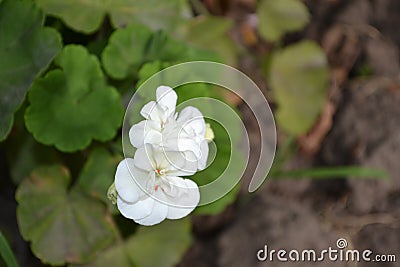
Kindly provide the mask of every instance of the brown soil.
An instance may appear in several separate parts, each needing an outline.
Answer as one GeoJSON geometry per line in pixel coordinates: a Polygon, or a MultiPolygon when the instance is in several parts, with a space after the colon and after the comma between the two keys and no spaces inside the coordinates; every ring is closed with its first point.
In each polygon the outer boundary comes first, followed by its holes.
{"type": "MultiPolygon", "coordinates": [[[[224,213],[216,217],[194,217],[197,240],[180,265],[194,267],[291,266],[399,266],[400,256],[400,175],[399,161],[400,155],[400,60],[399,52],[400,40],[400,2],[396,0],[312,1],[307,2],[312,14],[312,22],[304,33],[306,37],[319,41],[328,54],[332,70],[331,102],[334,106],[333,123],[326,136],[313,154],[300,152],[287,164],[287,168],[306,168],[314,166],[358,165],[385,170],[392,176],[391,180],[357,179],[351,177],[319,181],[305,180],[275,180],[271,178],[257,192],[250,195],[244,191],[239,200],[224,213]],[[324,249],[330,246],[336,249],[336,240],[340,238],[346,238],[349,248],[370,249],[375,253],[386,254],[397,254],[397,263],[367,263],[337,262],[299,263],[259,262],[256,256],[257,251],[267,245],[271,249],[324,249]]],[[[257,82],[268,96],[268,91],[252,61],[246,58],[242,63],[242,69],[257,82]]],[[[298,36],[288,36],[288,42],[298,36]]],[[[254,127],[254,123],[248,121],[247,126],[254,127]]],[[[255,49],[263,52],[262,46],[255,49]]],[[[249,118],[244,111],[244,119],[249,118]]]]}

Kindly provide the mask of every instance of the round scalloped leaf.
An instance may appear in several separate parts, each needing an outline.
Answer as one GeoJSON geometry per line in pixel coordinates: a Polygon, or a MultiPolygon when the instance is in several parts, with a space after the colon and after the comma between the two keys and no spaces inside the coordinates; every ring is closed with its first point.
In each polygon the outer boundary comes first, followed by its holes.
{"type": "Polygon", "coordinates": [[[138,72],[140,67],[145,63],[157,60],[167,62],[175,62],[187,60],[211,60],[215,58],[210,52],[194,48],[181,41],[175,39],[171,37],[164,32],[160,31],[153,34],[151,30],[142,25],[135,24],[122,29],[118,29],[113,33],[107,46],[102,53],[102,62],[107,73],[112,77],[116,79],[123,79],[138,72]]]}
{"type": "Polygon", "coordinates": [[[208,16],[199,16],[182,25],[177,33],[183,40],[187,40],[193,46],[213,51],[222,59],[224,64],[236,65],[238,56],[240,49],[229,36],[229,31],[232,27],[233,23],[230,19],[224,17],[208,16]]]}
{"type": "Polygon", "coordinates": [[[145,25],[153,30],[163,30],[170,31],[174,29],[178,26],[186,22],[191,15],[191,11],[187,0],[170,0],[166,1],[154,0],[113,0],[109,10],[112,24],[116,27],[124,27],[130,24],[139,23],[145,25]]]}
{"type": "Polygon", "coordinates": [[[135,265],[139,267],[152,267],[156,266],[171,267],[176,266],[182,258],[187,249],[189,248],[192,242],[190,219],[173,220],[167,220],[163,222],[155,227],[140,227],[130,241],[126,244],[126,249],[135,265]]]}
{"type": "Polygon", "coordinates": [[[106,141],[113,138],[122,121],[123,111],[120,96],[116,89],[106,84],[99,62],[94,55],[90,55],[84,47],[75,45],[70,45],[65,47],[55,61],[59,68],[51,71],[44,77],[35,81],[29,94],[30,106],[26,109],[25,118],[27,129],[34,135],[35,139],[47,145],[55,145],[60,151],[70,152],[85,148],[89,145],[92,139],[106,141]]]}
{"type": "Polygon", "coordinates": [[[103,20],[110,5],[110,0],[70,0],[66,1],[54,0],[36,0],[37,4],[48,14],[50,14],[60,18],[70,27],[75,30],[86,33],[91,33],[97,30],[100,26],[103,20]]]}
{"type": "MultiPolygon", "coordinates": [[[[13,134],[8,138],[6,143],[4,144],[7,152],[6,157],[7,157],[10,174],[12,181],[17,185],[25,178],[36,168],[41,165],[49,165],[57,163],[60,159],[56,149],[42,145],[35,141],[31,134],[30,134],[23,128],[14,126],[13,130],[13,134]]],[[[15,117],[18,117],[19,113],[18,111],[15,117]]]]}
{"type": "Polygon", "coordinates": [[[125,248],[125,244],[119,244],[121,245],[113,246],[104,252],[102,252],[96,260],[87,264],[81,265],[70,265],[67,267],[108,267],[112,266],[119,267],[140,267],[133,264],[125,248]]]}
{"type": "Polygon", "coordinates": [[[61,37],[55,30],[46,27],[42,27],[44,20],[44,16],[40,10],[29,0],[8,0],[0,3],[0,34],[1,38],[0,47],[0,57],[3,64],[0,65],[0,141],[5,139],[12,127],[14,114],[21,104],[34,79],[52,60],[61,48],[61,37]]]}
{"type": "Polygon", "coordinates": [[[302,41],[275,53],[272,57],[270,68],[270,84],[274,94],[275,99],[278,105],[278,109],[276,115],[277,122],[284,130],[293,135],[297,136],[306,133],[314,124],[326,100],[326,94],[329,81],[329,71],[326,57],[322,49],[315,43],[311,41],[302,41]]]}
{"type": "Polygon", "coordinates": [[[93,33],[100,27],[104,19],[105,15],[110,14],[112,24],[116,27],[124,27],[133,23],[141,23],[155,30],[161,29],[170,30],[175,28],[182,23],[185,22],[190,15],[190,10],[185,0],[170,0],[166,1],[152,0],[84,0],[70,0],[66,1],[54,0],[36,0],[37,4],[48,14],[61,18],[65,24],[77,31],[85,33],[93,33]]]}
{"type": "Polygon", "coordinates": [[[71,180],[69,172],[64,167],[56,166],[38,168],[32,172],[30,176],[21,183],[15,195],[18,203],[17,212],[18,223],[21,233],[25,240],[32,241],[31,246],[33,253],[45,263],[56,265],[62,265],[66,263],[81,263],[86,262],[111,243],[114,239],[112,227],[108,220],[103,204],[73,188],[69,193],[67,189],[71,180]]]}
{"type": "Polygon", "coordinates": [[[176,266],[182,258],[184,254],[190,246],[192,242],[191,229],[191,223],[187,218],[179,220],[167,220],[158,225],[150,227],[139,227],[135,234],[124,243],[114,247],[101,254],[94,262],[84,265],[84,267],[107,267],[111,266],[126,267],[156,267],[154,266],[171,267],[176,266]]]}
{"type": "Polygon", "coordinates": [[[123,79],[138,68],[143,62],[146,52],[146,46],[152,35],[150,29],[140,25],[132,25],[126,28],[117,30],[110,36],[109,43],[102,53],[102,62],[107,73],[112,77],[116,79],[123,79]]]}
{"type": "Polygon", "coordinates": [[[77,183],[79,187],[90,195],[101,200],[108,205],[110,210],[116,213],[115,205],[112,205],[111,201],[107,197],[106,193],[109,187],[114,181],[115,171],[119,162],[122,160],[122,157],[118,155],[111,155],[106,149],[102,148],[97,148],[92,150],[79,176],[77,183]]]}
{"type": "Polygon", "coordinates": [[[284,34],[296,31],[303,29],[308,22],[310,16],[307,7],[299,0],[261,0],[257,8],[257,13],[259,20],[259,31],[262,37],[270,41],[279,41],[284,34]]]}

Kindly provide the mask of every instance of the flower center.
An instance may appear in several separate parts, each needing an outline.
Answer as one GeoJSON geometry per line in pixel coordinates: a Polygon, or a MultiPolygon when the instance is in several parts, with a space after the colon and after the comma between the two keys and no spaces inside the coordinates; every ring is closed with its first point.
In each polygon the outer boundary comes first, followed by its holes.
{"type": "Polygon", "coordinates": [[[166,170],[165,169],[157,168],[155,170],[156,175],[156,179],[154,183],[154,190],[157,191],[159,190],[160,188],[163,192],[164,190],[163,186],[164,187],[165,179],[166,170]]]}
{"type": "Polygon", "coordinates": [[[164,176],[166,172],[165,171],[164,169],[156,169],[155,171],[158,176],[164,176]]]}

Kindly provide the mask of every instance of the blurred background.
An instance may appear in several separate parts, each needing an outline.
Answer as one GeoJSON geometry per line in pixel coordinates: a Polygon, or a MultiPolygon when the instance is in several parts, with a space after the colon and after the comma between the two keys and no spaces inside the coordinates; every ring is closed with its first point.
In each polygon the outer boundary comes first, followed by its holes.
{"type": "MultiPolygon", "coordinates": [[[[398,163],[400,144],[400,32],[400,2],[396,0],[281,0],[192,0],[157,1],[133,0],[102,1],[2,0],[0,4],[0,106],[0,177],[0,229],[10,245],[20,266],[166,266],[192,267],[293,266],[400,266],[400,170],[398,163]],[[248,131],[252,153],[242,182],[228,196],[213,206],[200,208],[185,220],[164,223],[150,228],[137,227],[132,221],[123,218],[106,199],[106,190],[113,180],[116,165],[122,158],[120,133],[123,111],[134,89],[154,73],[173,64],[191,60],[212,60],[235,66],[254,80],[268,100],[276,119],[278,146],[274,164],[266,181],[255,193],[249,194],[247,189],[258,158],[260,142],[258,126],[248,106],[237,96],[219,88],[203,89],[197,94],[223,99],[238,111],[248,131]],[[325,249],[335,247],[338,238],[346,238],[349,248],[369,249],[378,254],[396,254],[397,263],[312,262],[284,263],[257,260],[256,253],[266,245],[272,249],[325,249]],[[72,89],[76,80],[89,87],[112,87],[105,98],[97,99],[113,115],[89,119],[73,126],[74,111],[68,119],[69,102],[59,102],[58,96],[81,95],[86,92],[72,89]],[[56,113],[65,108],[59,121],[51,121],[47,114],[56,113]],[[72,45],[80,45],[73,56],[64,51],[72,45]],[[107,132],[99,126],[104,118],[111,125],[107,132]],[[84,125],[89,125],[96,131],[90,133],[84,125]],[[94,85],[93,79],[105,82],[94,85]],[[91,78],[74,73],[74,69],[91,78]],[[55,78],[57,71],[65,76],[55,78]]],[[[210,173],[225,163],[225,151],[221,149],[220,159],[210,173]]],[[[80,111],[96,113],[94,107],[84,106],[80,111]]],[[[216,135],[220,144],[227,142],[223,134],[216,135]]],[[[191,97],[183,89],[180,98],[191,97]]]]}

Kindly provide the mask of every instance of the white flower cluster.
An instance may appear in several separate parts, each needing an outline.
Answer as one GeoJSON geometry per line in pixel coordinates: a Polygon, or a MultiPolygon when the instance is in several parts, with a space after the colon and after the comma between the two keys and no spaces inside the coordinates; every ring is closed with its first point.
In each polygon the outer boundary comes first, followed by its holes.
{"type": "Polygon", "coordinates": [[[137,149],[133,158],[127,158],[119,163],[115,177],[115,188],[117,192],[117,206],[122,215],[142,225],[153,225],[159,223],[165,219],[178,219],[188,215],[198,204],[200,196],[197,184],[191,180],[181,178],[181,176],[189,176],[205,168],[208,155],[208,144],[206,136],[210,136],[210,128],[206,126],[202,113],[196,108],[189,106],[185,108],[177,115],[176,111],[177,95],[171,87],[161,86],[156,89],[156,101],[151,101],[144,106],[140,113],[145,119],[131,127],[129,134],[131,144],[137,149]]]}

